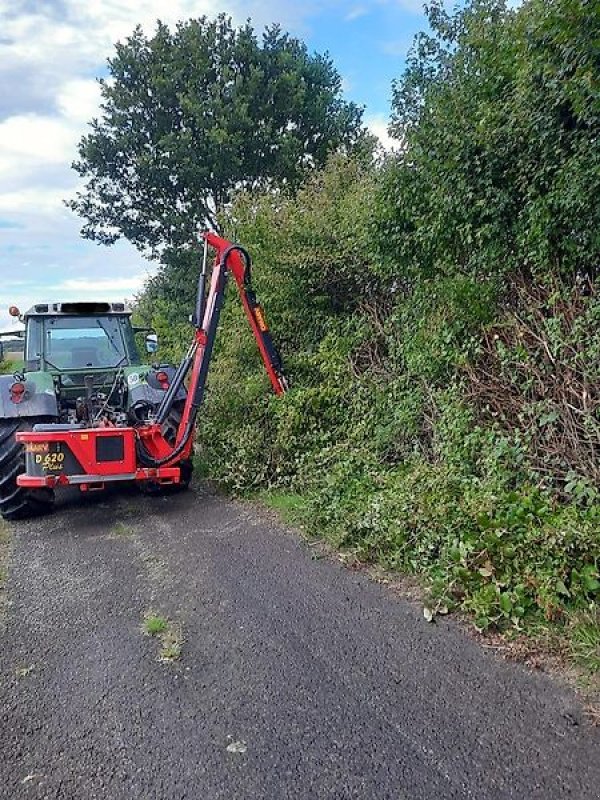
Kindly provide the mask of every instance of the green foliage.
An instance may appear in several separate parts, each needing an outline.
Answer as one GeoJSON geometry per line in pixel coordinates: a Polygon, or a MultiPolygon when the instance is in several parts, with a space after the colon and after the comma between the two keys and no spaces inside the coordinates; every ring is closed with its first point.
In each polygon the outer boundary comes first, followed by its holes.
{"type": "Polygon", "coordinates": [[[390,356],[396,366],[411,379],[423,380],[430,384],[445,384],[454,373],[457,367],[472,358],[479,350],[482,326],[492,321],[495,308],[496,289],[490,284],[459,275],[454,277],[424,280],[404,299],[397,304],[386,322],[387,339],[390,356]]]}
{"type": "Polygon", "coordinates": [[[373,196],[374,179],[371,167],[360,160],[333,158],[324,171],[309,178],[295,198],[278,195],[240,195],[224,223],[231,236],[242,242],[254,257],[254,282],[282,351],[286,354],[286,372],[298,389],[281,401],[268,397],[268,383],[243,313],[234,297],[229,297],[222,316],[222,334],[217,343],[215,362],[211,372],[210,388],[200,423],[202,449],[201,460],[229,487],[238,490],[291,479],[309,454],[336,435],[335,431],[348,423],[340,400],[346,384],[351,402],[351,376],[348,372],[348,356],[368,332],[357,311],[366,294],[374,294],[378,279],[373,272],[366,231],[371,221],[368,198],[373,196]]]}
{"type": "Polygon", "coordinates": [[[600,327],[600,299],[593,284],[584,285],[585,292],[565,286],[560,280],[552,278],[540,285],[514,281],[510,306],[507,312],[485,331],[478,357],[473,366],[466,368],[469,378],[469,393],[483,418],[496,421],[507,431],[519,431],[527,447],[530,462],[547,484],[553,484],[578,502],[594,502],[598,497],[596,488],[600,483],[600,469],[597,456],[600,437],[600,327]]]}
{"type": "Polygon", "coordinates": [[[599,597],[598,573],[600,550],[597,534],[600,514],[597,506],[582,513],[573,506],[561,506],[548,494],[526,483],[511,491],[513,477],[509,463],[491,474],[469,474],[467,469],[458,470],[446,464],[427,464],[419,460],[383,474],[375,465],[348,461],[337,464],[320,490],[312,495],[308,511],[320,529],[339,546],[351,548],[362,559],[379,561],[391,567],[427,575],[433,607],[455,607],[459,605],[473,613],[478,627],[513,625],[520,628],[524,619],[538,617],[552,621],[564,620],[569,610],[586,608],[599,597]]]}
{"type": "Polygon", "coordinates": [[[462,271],[486,277],[524,268],[536,274],[556,270],[565,276],[596,269],[600,253],[600,209],[589,200],[600,190],[600,153],[596,142],[600,123],[599,16],[597,3],[587,0],[527,0],[519,10],[508,9],[504,0],[476,0],[449,16],[439,0],[430,5],[431,35],[421,34],[414,45],[406,74],[394,84],[393,130],[405,143],[405,152],[391,168],[383,187],[382,218],[387,253],[393,253],[392,266],[412,281],[417,276],[462,271]]]}
{"type": "MultiPolygon", "coordinates": [[[[429,10],[433,35],[419,37],[407,72],[394,88],[394,126],[406,145],[403,153],[375,166],[366,154],[335,155],[303,181],[298,191],[240,192],[220,220],[223,229],[254,255],[254,282],[283,355],[292,388],[283,398],[270,397],[268,383],[239,305],[228,298],[197,433],[203,471],[236,493],[258,492],[272,505],[301,513],[309,529],[365,559],[426,576],[432,612],[458,607],[469,610],[480,628],[581,620],[596,613],[600,590],[599,399],[598,285],[592,272],[599,259],[597,190],[600,179],[598,156],[598,14],[586,0],[530,0],[514,10],[495,0],[475,0],[450,17],[436,1],[429,10]]],[[[170,314],[185,290],[186,253],[178,266],[173,262],[160,292],[152,285],[145,300],[148,313],[170,314]]],[[[579,627],[582,648],[595,646],[595,629],[579,627]]]]}
{"type": "Polygon", "coordinates": [[[147,37],[139,26],[124,43],[117,43],[115,56],[109,60],[109,77],[100,81],[103,99],[102,117],[91,122],[91,132],[81,140],[76,170],[87,182],[84,192],[68,204],[84,219],[83,236],[110,244],[123,235],[147,254],[159,255],[166,264],[182,255],[174,250],[183,248],[186,258],[199,226],[216,225],[216,213],[229,202],[233,189],[297,185],[309,166],[322,166],[331,151],[370,147],[370,138],[361,125],[362,109],[342,99],[341,78],[327,56],[309,53],[305,45],[274,26],[266,29],[259,40],[249,22],[237,29],[224,14],[213,20],[202,17],[179,23],[173,31],[159,21],[154,37],[147,37]]]}
{"type": "Polygon", "coordinates": [[[143,629],[146,634],[150,636],[156,636],[165,632],[168,626],[168,622],[165,617],[151,613],[150,613],[145,616],[143,624],[143,629]]]}
{"type": "Polygon", "coordinates": [[[596,605],[589,609],[591,610],[574,615],[570,623],[571,643],[572,653],[576,661],[590,673],[600,673],[600,609],[596,605]]]}
{"type": "Polygon", "coordinates": [[[258,494],[255,498],[262,504],[277,511],[279,516],[286,522],[290,524],[296,524],[304,520],[305,516],[305,500],[301,495],[289,492],[275,491],[265,491],[258,494]]]}

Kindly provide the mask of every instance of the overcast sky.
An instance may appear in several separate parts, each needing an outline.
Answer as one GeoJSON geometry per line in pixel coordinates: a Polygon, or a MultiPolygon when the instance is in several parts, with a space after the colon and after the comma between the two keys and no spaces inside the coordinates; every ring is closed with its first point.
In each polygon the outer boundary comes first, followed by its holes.
{"type": "Polygon", "coordinates": [[[95,77],[105,74],[105,64],[116,41],[129,35],[138,22],[151,34],[158,17],[168,24],[202,14],[230,13],[238,24],[250,16],[257,28],[275,22],[306,41],[311,50],[329,51],[342,75],[347,98],[366,106],[365,121],[385,141],[392,78],[400,74],[414,33],[425,25],[421,0],[366,0],[362,3],[345,0],[255,0],[251,2],[200,0],[136,0],[0,0],[0,330],[12,327],[6,309],[13,302],[24,309],[36,301],[89,298],[124,299],[139,290],[152,267],[125,241],[107,249],[79,238],[80,220],[61,203],[76,192],[77,176],[69,166],[76,156],[76,145],[90,119],[98,113],[99,92],[95,77]]]}

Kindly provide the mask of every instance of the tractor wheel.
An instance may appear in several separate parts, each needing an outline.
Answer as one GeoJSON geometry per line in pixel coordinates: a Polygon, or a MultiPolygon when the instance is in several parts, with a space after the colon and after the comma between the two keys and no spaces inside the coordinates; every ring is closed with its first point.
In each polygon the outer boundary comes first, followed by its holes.
{"type": "Polygon", "coordinates": [[[181,473],[180,478],[180,483],[173,485],[172,490],[179,491],[187,490],[190,485],[193,473],[193,463],[191,459],[187,459],[179,463],[181,473]]]}
{"type": "Polygon", "coordinates": [[[19,475],[25,472],[25,458],[24,447],[15,440],[16,432],[32,430],[34,424],[43,421],[36,419],[0,419],[0,514],[4,520],[16,520],[48,513],[52,509],[54,502],[54,491],[48,488],[31,490],[19,487],[16,482],[19,475]]]}

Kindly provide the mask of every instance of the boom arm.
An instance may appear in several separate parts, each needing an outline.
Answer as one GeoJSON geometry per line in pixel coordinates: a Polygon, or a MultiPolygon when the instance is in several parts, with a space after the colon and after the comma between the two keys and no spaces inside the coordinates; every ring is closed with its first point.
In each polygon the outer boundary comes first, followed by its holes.
{"type": "MultiPolygon", "coordinates": [[[[153,466],[172,462],[188,447],[197,412],[203,401],[209,368],[229,272],[233,275],[247,317],[272,386],[276,394],[280,395],[287,391],[288,384],[284,374],[281,359],[272,339],[263,311],[252,288],[250,255],[241,247],[210,232],[202,234],[206,243],[216,250],[209,291],[205,299],[205,261],[198,285],[198,295],[195,314],[192,319],[196,328],[193,342],[178,369],[157,413],[157,423],[161,424],[166,421],[178,392],[191,368],[191,374],[186,401],[173,450],[159,459],[150,458],[153,466]]],[[[140,460],[145,460],[146,453],[140,452],[140,460]]]]}
{"type": "Polygon", "coordinates": [[[203,234],[205,241],[217,251],[215,266],[222,260],[233,276],[237,286],[244,310],[255,338],[268,375],[275,393],[279,395],[284,393],[288,387],[287,381],[283,373],[283,368],[280,356],[273,342],[265,317],[263,309],[258,302],[251,283],[251,261],[247,252],[242,248],[212,233],[203,234]]]}

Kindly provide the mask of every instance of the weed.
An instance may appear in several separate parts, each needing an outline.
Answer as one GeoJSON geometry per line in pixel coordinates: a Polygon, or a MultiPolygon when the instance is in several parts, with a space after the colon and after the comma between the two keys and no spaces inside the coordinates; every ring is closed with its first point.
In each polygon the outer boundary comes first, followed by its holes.
{"type": "Polygon", "coordinates": [[[285,523],[292,524],[301,522],[306,505],[306,501],[300,494],[281,491],[271,490],[258,493],[256,497],[257,500],[277,512],[285,523]]]}
{"type": "Polygon", "coordinates": [[[156,636],[165,632],[168,627],[168,622],[166,618],[149,612],[144,618],[143,627],[144,632],[149,636],[156,636]]]}
{"type": "Polygon", "coordinates": [[[590,673],[600,673],[600,609],[595,609],[575,615],[571,622],[570,629],[570,638],[572,654],[577,663],[590,673]]]}
{"type": "Polygon", "coordinates": [[[135,535],[135,530],[133,526],[127,524],[122,521],[118,521],[112,528],[110,534],[111,538],[131,537],[135,535]]]}
{"type": "Polygon", "coordinates": [[[28,676],[34,669],[33,665],[28,666],[16,668],[15,670],[15,674],[17,678],[23,678],[28,676]]]}
{"type": "Polygon", "coordinates": [[[160,644],[160,648],[158,656],[158,660],[162,662],[172,662],[178,660],[181,656],[182,652],[183,638],[181,625],[173,622],[166,617],[149,612],[144,618],[143,629],[146,635],[159,638],[160,644]]]}
{"type": "Polygon", "coordinates": [[[161,635],[161,648],[159,654],[159,660],[162,662],[171,662],[177,660],[181,657],[183,640],[181,625],[169,623],[168,627],[161,635]]]}

